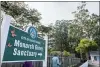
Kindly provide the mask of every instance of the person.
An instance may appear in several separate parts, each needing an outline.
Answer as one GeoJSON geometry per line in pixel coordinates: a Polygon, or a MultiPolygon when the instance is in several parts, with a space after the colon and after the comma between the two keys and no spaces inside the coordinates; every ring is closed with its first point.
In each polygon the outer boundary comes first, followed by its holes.
{"type": "Polygon", "coordinates": [[[32,64],[31,60],[29,63],[29,61],[25,61],[27,62],[24,62],[23,67],[33,67],[32,64]]]}
{"type": "Polygon", "coordinates": [[[58,59],[57,55],[56,53],[52,59],[52,67],[60,67],[61,63],[60,65],[59,58],[58,59]]]}

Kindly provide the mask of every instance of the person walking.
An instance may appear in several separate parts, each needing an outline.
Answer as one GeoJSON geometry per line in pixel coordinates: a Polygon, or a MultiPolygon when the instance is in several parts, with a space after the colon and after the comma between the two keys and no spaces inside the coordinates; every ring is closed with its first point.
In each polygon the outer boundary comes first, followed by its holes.
{"type": "Polygon", "coordinates": [[[52,67],[60,67],[60,65],[61,65],[59,61],[59,57],[57,55],[56,53],[52,59],[52,67]]]}

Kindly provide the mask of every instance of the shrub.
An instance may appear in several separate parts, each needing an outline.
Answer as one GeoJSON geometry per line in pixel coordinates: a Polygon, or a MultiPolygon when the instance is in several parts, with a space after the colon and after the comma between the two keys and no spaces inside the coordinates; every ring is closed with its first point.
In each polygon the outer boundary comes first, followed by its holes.
{"type": "Polygon", "coordinates": [[[70,56],[71,55],[69,51],[68,53],[65,49],[63,52],[64,57],[65,56],[70,56]]]}

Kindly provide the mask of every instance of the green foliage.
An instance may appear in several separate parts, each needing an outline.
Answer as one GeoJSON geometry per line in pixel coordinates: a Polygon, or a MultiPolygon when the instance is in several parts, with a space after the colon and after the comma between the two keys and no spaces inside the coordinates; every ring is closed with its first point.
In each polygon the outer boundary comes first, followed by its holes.
{"type": "Polygon", "coordinates": [[[73,12],[75,19],[74,18],[73,23],[77,24],[77,25],[81,26],[81,29],[83,33],[80,34],[83,36],[85,37],[83,38],[93,38],[93,34],[97,31],[96,30],[95,28],[99,19],[99,16],[95,14],[91,14],[90,16],[88,9],[85,8],[86,4],[87,3],[83,2],[81,3],[83,4],[77,7],[77,11],[73,12]]]}
{"type": "Polygon", "coordinates": [[[55,44],[55,49],[62,51],[64,50],[68,50],[69,49],[68,40],[68,25],[66,21],[62,20],[57,20],[55,25],[54,28],[54,35],[53,33],[55,41],[56,46],[55,44]]]}
{"type": "MultiPolygon", "coordinates": [[[[96,31],[93,36],[94,39],[100,48],[100,26],[99,24],[96,28],[95,26],[95,31],[96,31]]],[[[99,23],[100,25],[100,22],[99,23]]]]}
{"type": "Polygon", "coordinates": [[[65,49],[63,52],[63,56],[67,56],[66,57],[71,55],[69,51],[68,53],[65,49]]]}
{"type": "Polygon", "coordinates": [[[95,41],[87,39],[82,39],[78,45],[75,50],[78,52],[85,53],[92,50],[97,50],[98,46],[95,41]]]}
{"type": "Polygon", "coordinates": [[[88,59],[88,53],[89,51],[93,51],[97,50],[98,46],[96,42],[92,40],[88,39],[81,39],[81,40],[77,47],[75,48],[76,52],[80,53],[82,59],[83,57],[86,58],[88,61],[89,57],[88,59]],[[82,55],[85,54],[84,56],[82,55]]]}
{"type": "Polygon", "coordinates": [[[72,20],[57,20],[55,24],[52,29],[53,33],[52,36],[53,36],[55,40],[55,44],[54,47],[51,48],[55,48],[53,49],[58,50],[62,51],[66,50],[70,52],[74,52],[76,51],[80,53],[83,53],[94,50],[97,50],[98,46],[96,45],[99,45],[100,46],[100,23],[98,25],[98,22],[100,18],[100,16],[97,15],[93,13],[94,14],[89,14],[91,13],[87,10],[89,9],[84,8],[86,7],[86,2],[82,2],[82,4],[77,7],[77,10],[72,13],[74,15],[74,19],[72,20]]]}
{"type": "Polygon", "coordinates": [[[51,49],[48,49],[48,54],[52,53],[51,52],[51,49]]]}
{"type": "Polygon", "coordinates": [[[61,55],[66,57],[71,56],[70,52],[67,52],[65,49],[63,52],[59,51],[53,51],[55,50],[51,51],[50,55],[51,54],[52,55],[56,55],[54,54],[61,56],[61,55]]]}
{"type": "MultiPolygon", "coordinates": [[[[73,41],[73,38],[76,43],[74,44],[78,44],[81,39],[83,38],[87,38],[90,39],[95,40],[95,41],[98,45],[100,40],[99,38],[100,38],[98,34],[97,36],[97,32],[100,30],[97,29],[98,25],[97,24],[100,18],[98,15],[94,14],[89,14],[89,13],[88,9],[85,8],[86,4],[86,2],[82,2],[82,4],[81,5],[77,7],[77,11],[73,12],[72,14],[73,14],[75,19],[71,21],[73,22],[72,23],[69,30],[70,30],[70,35],[69,39],[70,37],[73,41]]],[[[88,42],[88,43],[85,43],[88,45],[82,45],[81,45],[78,47],[76,47],[76,51],[87,52],[85,51],[90,50],[93,49],[91,50],[95,49],[94,50],[98,47],[92,48],[92,47],[86,50],[83,49],[85,49],[88,47],[89,47],[91,46],[87,44],[90,44],[89,43],[87,39],[86,41],[85,39],[86,42],[88,42]],[[83,48],[85,46],[86,48],[83,48]],[[82,50],[79,50],[80,49],[82,50]]],[[[82,41],[84,42],[84,39],[82,41]]],[[[72,40],[71,42],[73,42],[72,40]]],[[[91,47],[92,45],[93,45],[92,43],[91,47]]]]}
{"type": "Polygon", "coordinates": [[[59,51],[51,51],[51,55],[56,55],[60,56],[61,54],[61,52],[59,51]]]}
{"type": "Polygon", "coordinates": [[[45,33],[49,33],[51,29],[52,31],[52,28],[50,27],[46,27],[48,26],[41,25],[38,29],[40,32],[45,33]]]}
{"type": "Polygon", "coordinates": [[[53,51],[55,51],[54,48],[48,48],[48,54],[52,54],[53,51]]]}
{"type": "Polygon", "coordinates": [[[41,23],[39,21],[41,18],[40,14],[41,15],[36,9],[31,9],[27,8],[27,5],[23,2],[12,2],[6,1],[2,1],[1,4],[2,12],[3,10],[6,14],[10,15],[15,19],[16,23],[11,23],[15,26],[18,26],[20,29],[20,25],[21,27],[26,26],[30,23],[33,25],[34,24],[35,25],[41,23]]]}
{"type": "Polygon", "coordinates": [[[70,47],[72,52],[74,52],[74,50],[76,46],[79,42],[82,37],[83,39],[83,31],[81,26],[77,24],[72,24],[74,23],[70,24],[68,30],[69,30],[68,37],[68,41],[69,45],[72,45],[70,47]]]}
{"type": "MultiPolygon", "coordinates": [[[[98,15],[94,14],[90,14],[88,10],[88,9],[85,8],[86,4],[86,2],[82,2],[82,4],[77,7],[77,10],[72,13],[74,15],[74,19],[72,20],[57,20],[54,28],[54,32],[55,44],[55,48],[59,50],[59,49],[63,48],[63,50],[72,51],[73,53],[76,47],[78,43],[79,45],[80,40],[84,38],[86,38],[90,39],[95,40],[95,41],[98,45],[100,40],[99,34],[100,33],[98,33],[100,29],[98,31],[98,28],[100,28],[97,24],[99,19],[100,19],[100,17],[98,15]],[[62,29],[66,29],[63,33],[63,30],[62,29]]],[[[79,51],[79,48],[83,48],[83,46],[88,47],[90,46],[88,45],[82,45],[78,47],[77,47],[76,51],[79,51]]],[[[81,50],[81,52],[84,52],[84,50],[81,50]]],[[[87,44],[89,44],[88,42],[87,44]]]]}

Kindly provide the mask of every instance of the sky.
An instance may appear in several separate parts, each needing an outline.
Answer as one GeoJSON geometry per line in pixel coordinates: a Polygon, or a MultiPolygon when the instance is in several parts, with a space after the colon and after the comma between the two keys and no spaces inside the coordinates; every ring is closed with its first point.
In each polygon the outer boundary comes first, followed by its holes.
{"type": "MultiPolygon", "coordinates": [[[[57,20],[71,20],[75,17],[72,15],[72,11],[73,12],[77,10],[77,6],[81,4],[81,2],[24,2],[29,5],[27,6],[32,9],[34,8],[38,10],[39,14],[40,12],[41,14],[42,19],[40,21],[43,25],[47,26],[51,23],[53,23],[53,25],[56,21],[57,20]]],[[[89,10],[90,14],[93,13],[97,14],[98,16],[99,14],[99,2],[87,2],[86,8],[89,10]]]]}

